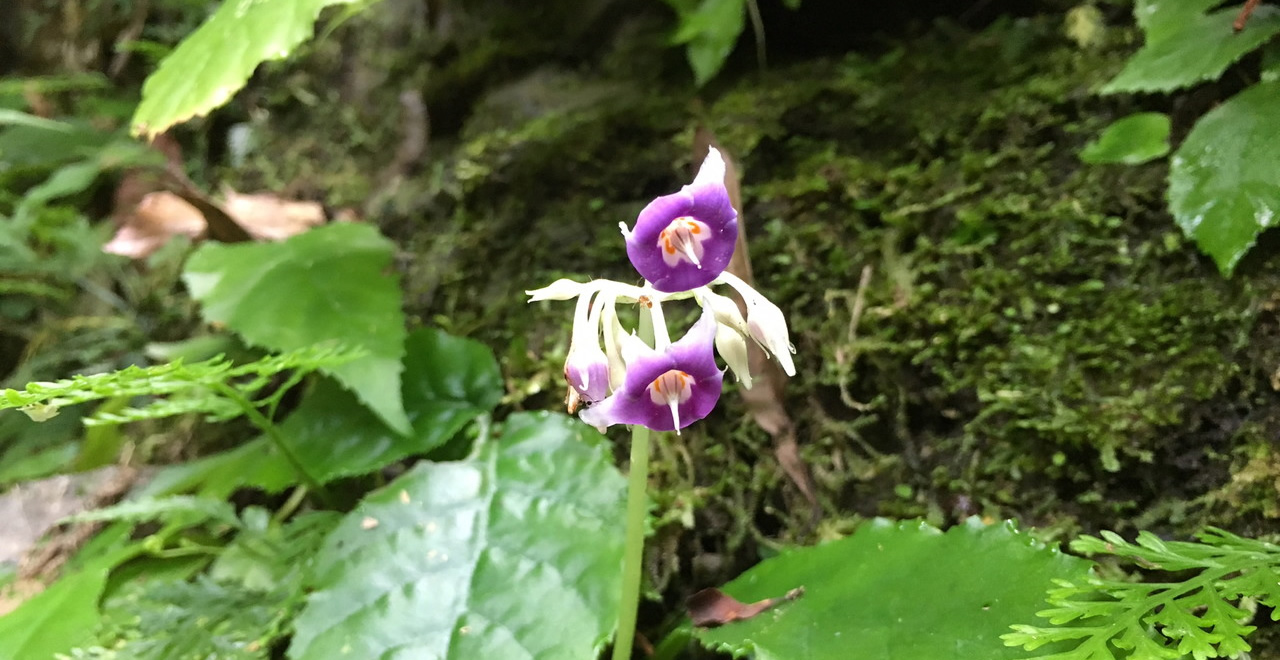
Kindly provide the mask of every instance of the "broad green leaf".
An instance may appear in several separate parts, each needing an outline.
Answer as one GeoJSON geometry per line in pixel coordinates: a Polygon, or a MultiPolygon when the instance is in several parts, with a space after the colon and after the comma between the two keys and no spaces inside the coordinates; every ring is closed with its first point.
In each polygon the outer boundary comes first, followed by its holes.
{"type": "Polygon", "coordinates": [[[403,409],[400,386],[405,333],[400,290],[394,276],[388,274],[393,246],[371,226],[355,223],[337,223],[310,230],[281,243],[229,245],[207,242],[188,259],[183,278],[192,296],[201,302],[205,320],[225,324],[251,344],[284,351],[325,342],[333,342],[367,350],[364,357],[326,369],[395,431],[408,434],[410,425],[403,409]]]}
{"type": "Polygon", "coordinates": [[[557,660],[595,658],[612,632],[617,611],[623,536],[624,483],[598,433],[575,420],[556,414],[520,414],[511,416],[498,436],[485,438],[474,457],[459,462],[422,463],[381,490],[370,495],[332,532],[316,558],[314,590],[298,620],[288,656],[294,660],[332,660],[336,658],[434,658],[452,660],[512,658],[557,660]]]}
{"type": "Polygon", "coordinates": [[[151,137],[178,123],[203,115],[227,102],[247,81],[258,65],[265,61],[282,59],[313,34],[313,26],[322,9],[330,5],[354,3],[361,0],[224,0],[214,14],[177,46],[144,83],[141,101],[131,122],[134,134],[151,137]]]}
{"type": "Polygon", "coordinates": [[[1280,8],[1264,5],[1258,8],[1244,30],[1237,34],[1232,26],[1239,9],[1234,7],[1159,24],[1158,39],[1149,38],[1145,45],[1132,56],[1118,76],[1100,90],[1104,94],[1128,92],[1156,92],[1173,90],[1218,77],[1235,61],[1266,43],[1280,31],[1280,8]]]}
{"type": "Polygon", "coordinates": [[[1221,0],[1138,0],[1134,7],[1134,17],[1142,29],[1148,43],[1161,41],[1178,31],[1185,24],[1195,20],[1209,10],[1222,4],[1221,0]]]}
{"type": "Polygon", "coordinates": [[[406,343],[403,399],[412,428],[411,434],[401,435],[390,430],[356,400],[354,396],[328,380],[320,382],[280,428],[311,476],[323,483],[341,477],[367,473],[410,455],[426,453],[442,445],[479,415],[491,411],[502,397],[503,389],[499,367],[490,350],[480,342],[451,336],[436,329],[423,329],[412,333],[406,343]]]}
{"type": "Polygon", "coordinates": [[[1276,223],[1276,211],[1280,204],[1280,180],[1275,175],[1280,169],[1280,152],[1272,145],[1280,115],[1280,83],[1260,83],[1231,98],[1202,117],[1172,158],[1169,177],[1169,207],[1179,226],[1206,253],[1214,259],[1223,274],[1229,276],[1242,256],[1253,246],[1259,234],[1276,223]]]}
{"type": "Polygon", "coordinates": [[[1116,163],[1139,164],[1165,155],[1170,151],[1169,138],[1171,123],[1166,114],[1153,112],[1146,112],[1129,115],[1111,124],[1096,141],[1090,143],[1080,153],[1081,161],[1092,164],[1116,163]]]}
{"type": "Polygon", "coordinates": [[[804,587],[804,595],[750,619],[696,633],[705,646],[761,660],[846,660],[850,658],[909,658],[913,660],[993,660],[1026,657],[1022,650],[1005,647],[1000,637],[1012,624],[1030,620],[1044,607],[1045,594],[1053,578],[1084,577],[1089,564],[1045,547],[1007,524],[984,526],[975,519],[943,533],[922,523],[877,521],[843,540],[787,552],[757,565],[726,586],[723,591],[746,603],[785,595],[791,588],[804,587]]]}
{"type": "Polygon", "coordinates": [[[98,601],[106,584],[108,569],[102,566],[94,566],[63,578],[10,613],[0,618],[0,660],[51,660],[55,654],[68,651],[80,644],[91,640],[99,619],[98,601]]]}

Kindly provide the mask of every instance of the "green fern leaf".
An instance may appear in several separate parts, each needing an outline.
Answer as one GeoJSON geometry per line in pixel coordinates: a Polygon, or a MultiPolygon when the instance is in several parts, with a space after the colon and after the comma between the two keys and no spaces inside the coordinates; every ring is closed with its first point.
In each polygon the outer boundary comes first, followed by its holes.
{"type": "Polygon", "coordinates": [[[1133,543],[1112,532],[1101,532],[1099,537],[1083,536],[1071,544],[1075,551],[1092,555],[1109,555],[1125,560],[1148,572],[1193,572],[1186,580],[1163,582],[1130,582],[1093,578],[1083,582],[1058,582],[1046,594],[1051,607],[1037,614],[1053,627],[1018,625],[1003,637],[1005,643],[1032,651],[1052,642],[1075,642],[1074,649],[1042,658],[1061,660],[1110,660],[1115,656],[1137,659],[1201,660],[1234,657],[1251,650],[1246,638],[1256,628],[1248,623],[1251,613],[1237,603],[1247,598],[1267,605],[1280,600],[1280,545],[1240,537],[1212,527],[1198,536],[1198,542],[1166,541],[1148,532],[1141,532],[1133,543]]]}

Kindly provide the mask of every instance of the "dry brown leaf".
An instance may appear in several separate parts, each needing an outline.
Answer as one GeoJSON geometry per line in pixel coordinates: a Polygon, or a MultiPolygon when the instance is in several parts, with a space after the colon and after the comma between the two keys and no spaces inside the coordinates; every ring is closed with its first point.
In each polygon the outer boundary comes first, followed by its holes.
{"type": "Polygon", "coordinates": [[[252,238],[259,240],[282,240],[305,231],[326,221],[326,214],[322,205],[315,202],[286,200],[270,193],[244,194],[228,188],[224,192],[221,206],[236,223],[245,229],[252,238]]]}
{"type": "Polygon", "coordinates": [[[148,256],[177,236],[185,236],[194,239],[203,235],[206,229],[206,220],[199,210],[175,194],[167,191],[159,191],[144,195],[133,211],[124,218],[123,223],[113,238],[103,248],[104,252],[140,259],[148,256]]]}
{"type": "Polygon", "coordinates": [[[743,603],[715,588],[707,588],[693,594],[686,601],[686,607],[693,624],[698,627],[711,628],[735,621],[746,620],[782,603],[796,599],[803,595],[804,587],[796,587],[782,597],[765,599],[751,604],[743,603]]]}
{"type": "MultiPolygon", "coordinates": [[[[805,499],[811,509],[811,519],[815,527],[821,512],[811,471],[799,454],[794,425],[784,405],[786,377],[776,361],[770,359],[755,342],[748,341],[748,365],[755,382],[750,389],[741,389],[740,394],[755,422],[773,438],[776,458],[783,470],[805,499]]],[[[726,163],[725,183],[733,206],[739,213],[739,231],[734,253],[726,270],[735,275],[751,286],[755,284],[751,266],[742,209],[739,177],[731,154],[717,144],[713,135],[706,128],[698,127],[694,140],[694,163],[701,163],[710,147],[714,146],[721,151],[726,163]]],[[[745,303],[736,292],[730,292],[745,318],[747,311],[745,303]]]]}
{"type": "Polygon", "coordinates": [[[223,201],[213,200],[181,181],[160,182],[144,173],[131,173],[122,180],[116,195],[116,217],[121,226],[112,240],[103,247],[104,251],[137,259],[149,256],[177,235],[193,238],[208,237],[225,242],[249,240],[281,240],[305,231],[326,221],[326,212],[320,203],[288,200],[269,193],[242,194],[228,188],[223,201]],[[155,190],[163,185],[171,190],[155,190]]]}

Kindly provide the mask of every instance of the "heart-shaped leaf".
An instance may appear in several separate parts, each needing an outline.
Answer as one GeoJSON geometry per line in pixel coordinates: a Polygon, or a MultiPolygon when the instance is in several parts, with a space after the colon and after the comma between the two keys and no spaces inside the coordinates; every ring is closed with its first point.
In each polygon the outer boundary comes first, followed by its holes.
{"type": "Polygon", "coordinates": [[[147,79],[143,88],[142,99],[132,119],[133,133],[151,137],[182,121],[205,114],[225,103],[244,85],[258,65],[267,60],[282,59],[313,34],[313,26],[321,10],[330,5],[359,2],[364,0],[225,0],[214,13],[194,32],[187,36],[147,79]]]}
{"type": "Polygon", "coordinates": [[[910,658],[914,660],[994,660],[1025,657],[1025,651],[1004,646],[1000,636],[1013,624],[1031,620],[1045,605],[1045,595],[1053,578],[1083,578],[1090,564],[1045,547],[1007,524],[987,526],[974,519],[944,533],[922,523],[876,521],[847,538],[819,546],[797,549],[760,563],[726,586],[723,591],[747,602],[778,596],[803,586],[804,595],[749,619],[698,631],[696,636],[708,647],[761,660],[846,660],[850,658],[910,658]]]}
{"type": "Polygon", "coordinates": [[[395,433],[359,403],[354,395],[328,380],[320,382],[281,427],[282,434],[311,476],[322,482],[372,471],[410,455],[423,454],[442,445],[476,417],[492,410],[500,399],[503,391],[500,371],[491,351],[480,342],[451,336],[436,329],[422,329],[411,334],[406,344],[403,398],[412,430],[407,436],[395,433]]]}
{"type": "Polygon", "coordinates": [[[1202,250],[1213,258],[1224,275],[1230,275],[1240,259],[1254,244],[1259,234],[1276,223],[1276,212],[1280,205],[1280,180],[1275,175],[1280,169],[1280,153],[1272,144],[1280,114],[1280,83],[1260,83],[1236,95],[1202,117],[1172,158],[1169,177],[1169,206],[1179,226],[1202,250]]]}
{"type": "Polygon", "coordinates": [[[329,660],[333,658],[431,658],[461,660],[512,658],[558,660],[596,657],[613,630],[617,610],[623,537],[624,485],[599,434],[574,419],[554,414],[517,414],[508,419],[499,437],[482,437],[477,454],[465,461],[421,464],[367,498],[332,531],[316,558],[314,590],[298,620],[288,655],[294,660],[329,660]]]}
{"type": "Polygon", "coordinates": [[[390,265],[393,245],[370,226],[354,223],[335,223],[301,234],[281,243],[235,244],[206,243],[188,259],[183,278],[192,296],[201,302],[205,320],[225,324],[252,344],[284,352],[324,342],[335,342],[367,350],[366,356],[325,370],[353,392],[390,427],[400,433],[408,433],[411,427],[403,408],[400,383],[405,335],[400,289],[394,277],[386,272],[390,265]]]}

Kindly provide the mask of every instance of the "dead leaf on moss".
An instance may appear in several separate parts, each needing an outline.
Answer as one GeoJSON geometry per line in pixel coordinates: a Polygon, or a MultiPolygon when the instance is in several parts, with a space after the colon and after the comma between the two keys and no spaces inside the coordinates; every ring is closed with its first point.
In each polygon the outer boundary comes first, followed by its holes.
{"type": "MultiPolygon", "coordinates": [[[[740,395],[755,422],[773,438],[775,457],[783,471],[804,498],[810,509],[810,526],[815,529],[822,512],[816,494],[816,486],[809,467],[800,456],[794,425],[784,404],[786,378],[776,360],[770,359],[755,341],[748,341],[749,369],[755,381],[751,388],[740,390],[740,395]]],[[[712,145],[720,150],[726,163],[725,183],[732,205],[739,213],[739,231],[734,253],[726,270],[737,276],[751,286],[755,284],[751,266],[742,207],[739,176],[732,155],[717,143],[713,134],[707,129],[700,127],[695,131],[693,163],[701,163],[712,145]]],[[[729,294],[745,317],[747,310],[744,302],[735,290],[729,294]]]]}
{"type": "Polygon", "coordinates": [[[746,620],[782,603],[796,599],[803,595],[804,587],[798,587],[789,591],[783,597],[766,599],[750,604],[743,603],[715,588],[707,588],[695,593],[686,600],[686,607],[693,624],[698,627],[711,628],[735,621],[746,620]]]}
{"type": "Polygon", "coordinates": [[[257,240],[281,240],[303,232],[326,221],[326,215],[323,206],[317,202],[287,200],[270,193],[244,194],[226,188],[221,205],[231,218],[257,240]]]}
{"type": "Polygon", "coordinates": [[[199,210],[175,194],[165,191],[147,193],[127,217],[113,238],[102,247],[104,252],[140,259],[150,255],[177,236],[185,236],[192,239],[200,238],[205,232],[207,224],[199,210]]]}
{"type": "Polygon", "coordinates": [[[210,212],[222,215],[224,224],[232,222],[246,233],[247,237],[256,240],[282,240],[326,222],[325,210],[320,203],[288,200],[269,193],[244,194],[228,189],[223,200],[206,199],[192,200],[191,195],[161,190],[145,194],[135,207],[118,213],[121,224],[115,236],[102,248],[106,252],[140,259],[148,256],[177,236],[185,236],[195,239],[211,234],[208,219],[210,212]]]}

